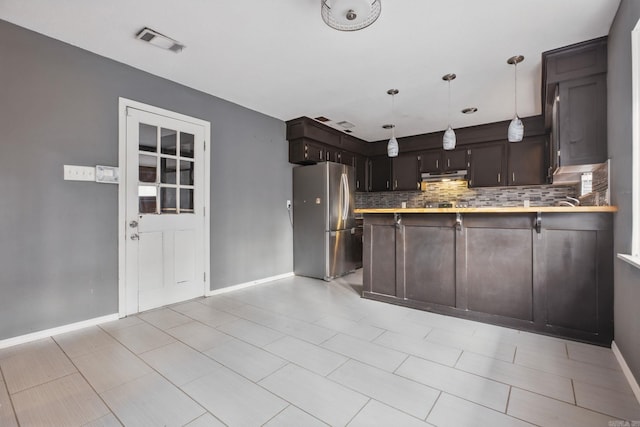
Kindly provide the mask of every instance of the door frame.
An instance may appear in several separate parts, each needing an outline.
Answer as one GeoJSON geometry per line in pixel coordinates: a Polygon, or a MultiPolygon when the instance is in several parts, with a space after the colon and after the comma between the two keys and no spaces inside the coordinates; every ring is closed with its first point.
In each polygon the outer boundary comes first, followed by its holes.
{"type": "Polygon", "coordinates": [[[210,122],[185,115],[125,98],[119,96],[118,105],[119,133],[118,137],[119,145],[119,177],[118,200],[118,313],[121,318],[133,313],[127,313],[126,252],[127,220],[126,215],[126,172],[127,152],[126,148],[127,136],[127,108],[131,108],[194,124],[204,128],[204,198],[204,255],[204,264],[205,278],[203,286],[203,296],[208,295],[210,288],[210,165],[211,157],[209,153],[211,142],[210,122]]]}

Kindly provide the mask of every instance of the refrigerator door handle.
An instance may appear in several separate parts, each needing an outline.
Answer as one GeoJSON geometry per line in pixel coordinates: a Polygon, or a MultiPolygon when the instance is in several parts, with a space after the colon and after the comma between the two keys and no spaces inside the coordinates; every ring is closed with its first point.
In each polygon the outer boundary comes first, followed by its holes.
{"type": "Polygon", "coordinates": [[[349,205],[350,201],[349,192],[349,186],[348,182],[347,175],[343,173],[341,177],[341,181],[343,194],[343,208],[342,215],[343,221],[346,221],[349,211],[349,205]]]}

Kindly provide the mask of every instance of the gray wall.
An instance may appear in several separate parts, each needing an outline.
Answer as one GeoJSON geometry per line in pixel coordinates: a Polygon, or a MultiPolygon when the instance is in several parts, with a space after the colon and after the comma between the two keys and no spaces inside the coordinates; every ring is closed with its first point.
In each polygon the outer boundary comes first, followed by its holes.
{"type": "MultiPolygon", "coordinates": [[[[621,4],[610,31],[608,43],[608,150],[611,161],[611,191],[612,203],[618,206],[619,210],[614,217],[614,240],[616,253],[631,253],[632,210],[631,201],[632,177],[632,108],[631,32],[640,17],[640,0],[622,0],[621,4]]],[[[616,258],[614,274],[614,309],[615,341],[637,380],[640,380],[640,311],[638,307],[640,303],[640,270],[616,258]]]]}
{"type": "Polygon", "coordinates": [[[0,20],[0,340],[116,312],[118,308],[117,185],[63,181],[63,164],[92,165],[118,165],[118,97],[124,97],[206,120],[211,122],[211,288],[216,289],[292,271],[292,233],[284,202],[291,197],[291,171],[283,122],[35,33],[0,20]]]}

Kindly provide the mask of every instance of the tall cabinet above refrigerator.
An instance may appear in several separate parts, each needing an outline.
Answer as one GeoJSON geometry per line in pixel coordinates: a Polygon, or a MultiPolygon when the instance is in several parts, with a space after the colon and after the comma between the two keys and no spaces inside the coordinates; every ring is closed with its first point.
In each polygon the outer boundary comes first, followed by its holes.
{"type": "Polygon", "coordinates": [[[316,165],[293,167],[293,203],[294,273],[298,275],[329,280],[343,275],[355,270],[355,263],[352,247],[355,230],[354,205],[355,173],[354,167],[330,162],[323,162],[316,165]]]}

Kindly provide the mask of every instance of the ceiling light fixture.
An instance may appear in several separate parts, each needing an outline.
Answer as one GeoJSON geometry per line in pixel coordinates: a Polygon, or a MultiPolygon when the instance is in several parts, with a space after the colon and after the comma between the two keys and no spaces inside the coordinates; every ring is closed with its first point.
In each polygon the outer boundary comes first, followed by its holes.
{"type": "Polygon", "coordinates": [[[451,92],[450,87],[451,81],[456,78],[456,74],[451,73],[443,76],[442,79],[448,83],[448,126],[443,136],[443,150],[453,150],[456,145],[456,136],[454,131],[451,126],[451,92]]]}
{"type": "MultiPolygon", "coordinates": [[[[397,139],[395,137],[395,124],[382,125],[384,129],[391,129],[391,137],[388,142],[387,147],[387,151],[388,157],[397,157],[399,152],[399,147],[397,139]]],[[[391,113],[392,119],[394,119],[394,99],[395,95],[399,93],[399,89],[388,89],[387,94],[391,95],[392,100],[391,113]]]]}
{"type": "Polygon", "coordinates": [[[342,31],[356,31],[367,27],[377,20],[381,12],[381,0],[321,0],[321,12],[322,18],[327,25],[335,29],[342,31]]]}
{"type": "Polygon", "coordinates": [[[517,64],[524,60],[524,56],[520,55],[516,55],[508,59],[507,63],[514,66],[514,109],[515,113],[514,117],[510,123],[508,129],[508,142],[518,142],[522,141],[524,134],[524,126],[521,119],[518,117],[517,110],[517,64]]]}
{"type": "Polygon", "coordinates": [[[460,111],[464,114],[472,114],[478,111],[478,108],[474,107],[467,107],[460,111]]]}
{"type": "Polygon", "coordinates": [[[158,32],[147,27],[145,27],[140,31],[136,34],[136,38],[149,43],[155,46],[177,53],[181,52],[185,47],[185,45],[162,34],[158,32]]]}

